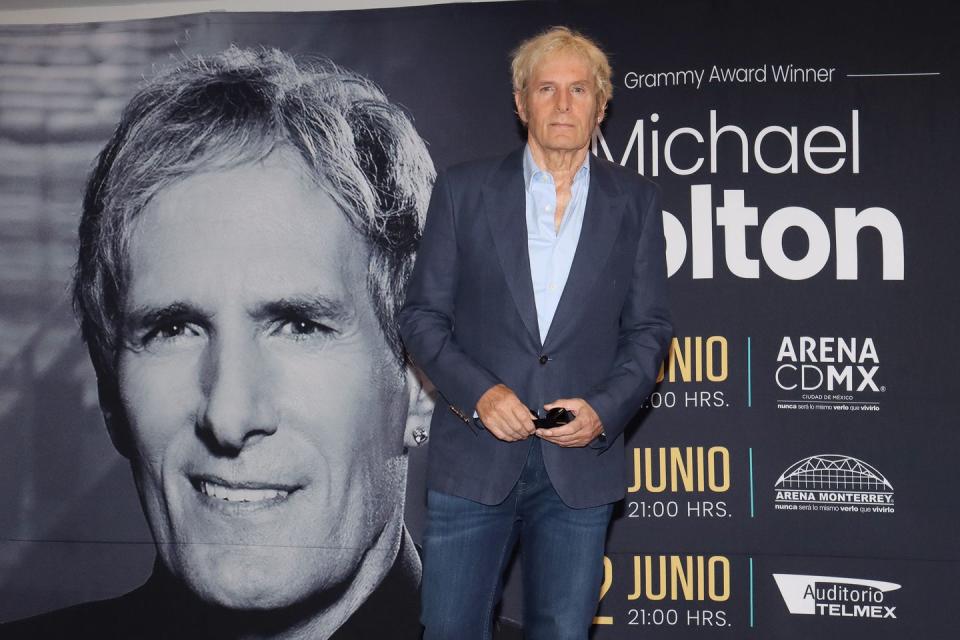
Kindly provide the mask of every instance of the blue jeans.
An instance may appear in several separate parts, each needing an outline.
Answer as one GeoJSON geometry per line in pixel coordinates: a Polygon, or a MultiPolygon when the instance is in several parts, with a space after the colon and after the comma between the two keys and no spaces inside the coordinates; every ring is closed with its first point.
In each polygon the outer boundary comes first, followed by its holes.
{"type": "Polygon", "coordinates": [[[431,490],[427,495],[428,519],[424,542],[424,565],[421,621],[425,628],[424,640],[489,640],[492,632],[492,613],[502,593],[504,571],[516,543],[520,539],[524,600],[524,637],[528,640],[586,639],[598,603],[603,571],[604,542],[613,504],[577,510],[566,506],[553,488],[543,464],[540,441],[534,437],[521,477],[504,502],[490,506],[431,490]]]}

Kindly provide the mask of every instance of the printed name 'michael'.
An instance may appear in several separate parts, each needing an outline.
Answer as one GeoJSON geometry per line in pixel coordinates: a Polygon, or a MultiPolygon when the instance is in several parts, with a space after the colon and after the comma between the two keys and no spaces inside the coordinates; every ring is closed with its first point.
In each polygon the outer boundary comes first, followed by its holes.
{"type": "MultiPolygon", "coordinates": [[[[749,206],[743,189],[724,189],[722,203],[714,207],[712,184],[695,184],[690,186],[690,215],[688,225],[668,210],[663,209],[668,275],[677,274],[690,254],[692,279],[713,279],[715,228],[723,228],[724,263],[732,276],[745,279],[760,279],[762,265],[775,275],[788,280],[806,280],[822,272],[833,254],[836,280],[859,280],[859,238],[863,229],[877,230],[880,241],[882,280],[904,280],[904,234],[897,216],[887,208],[876,206],[860,208],[845,206],[834,208],[832,228],[814,209],[793,205],[776,209],[761,222],[758,207],[749,206]],[[790,255],[784,248],[784,235],[793,228],[805,234],[807,252],[801,256],[790,255]],[[755,248],[758,238],[753,229],[759,228],[759,253],[755,248]]],[[[681,176],[693,175],[708,166],[710,175],[718,172],[720,140],[724,141],[725,158],[738,158],[738,164],[730,168],[747,175],[753,168],[767,174],[800,173],[801,169],[821,175],[835,174],[847,166],[852,174],[860,174],[860,111],[852,109],[847,133],[829,124],[811,128],[801,140],[799,126],[768,125],[756,133],[751,144],[747,131],[733,124],[718,126],[716,110],[710,110],[706,136],[694,127],[680,126],[669,133],[661,145],[661,132],[652,126],[648,138],[644,119],[637,120],[619,163],[627,167],[635,150],[637,172],[646,176],[648,159],[652,178],[660,174],[661,161],[669,172],[681,176]],[[681,139],[688,165],[681,167],[673,160],[674,144],[681,139]],[[786,148],[788,158],[780,165],[771,164],[767,157],[771,148],[781,155],[786,148]],[[706,158],[696,145],[706,145],[706,158]]],[[[614,161],[610,148],[599,128],[594,133],[593,152],[614,161]]],[[[650,115],[651,124],[660,121],[659,113],[650,115]]]]}

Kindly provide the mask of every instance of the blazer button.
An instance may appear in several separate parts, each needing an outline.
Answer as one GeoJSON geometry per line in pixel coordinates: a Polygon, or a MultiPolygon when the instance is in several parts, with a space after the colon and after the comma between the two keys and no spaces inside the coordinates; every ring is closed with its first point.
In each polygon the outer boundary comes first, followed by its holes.
{"type": "Polygon", "coordinates": [[[547,355],[545,354],[544,354],[539,357],[539,363],[542,365],[548,364],[547,363],[549,359],[547,355]]]}

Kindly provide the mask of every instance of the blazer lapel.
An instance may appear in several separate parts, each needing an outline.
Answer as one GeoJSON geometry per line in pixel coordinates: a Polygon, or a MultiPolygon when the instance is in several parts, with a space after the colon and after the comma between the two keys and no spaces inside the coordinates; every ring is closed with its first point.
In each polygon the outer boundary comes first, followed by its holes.
{"type": "Polygon", "coordinates": [[[594,157],[591,161],[590,172],[590,184],[581,232],[569,275],[550,328],[544,342],[544,351],[570,325],[605,264],[619,232],[626,198],[617,185],[611,168],[594,157]]]}
{"type": "Polygon", "coordinates": [[[491,229],[495,251],[501,264],[505,278],[525,327],[536,344],[540,346],[539,329],[529,259],[526,220],[526,199],[522,163],[522,148],[507,156],[497,171],[483,187],[483,204],[491,229]]]}

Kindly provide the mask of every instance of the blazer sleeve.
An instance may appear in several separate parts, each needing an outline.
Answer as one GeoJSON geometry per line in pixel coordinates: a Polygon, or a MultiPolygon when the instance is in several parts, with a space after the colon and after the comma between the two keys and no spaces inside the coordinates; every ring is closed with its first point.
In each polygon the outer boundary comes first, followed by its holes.
{"type": "Polygon", "coordinates": [[[494,375],[478,364],[457,345],[454,332],[455,303],[460,272],[454,205],[449,177],[446,172],[440,172],[434,185],[423,234],[404,304],[399,315],[399,328],[406,348],[416,365],[421,368],[456,414],[466,421],[472,414],[480,397],[491,387],[500,382],[494,375]]]}
{"type": "Polygon", "coordinates": [[[607,447],[622,433],[630,419],[639,411],[643,402],[655,385],[659,369],[667,350],[673,331],[668,306],[665,243],[659,189],[654,186],[647,202],[630,284],[621,314],[616,356],[613,366],[605,379],[583,397],[599,415],[607,438],[599,443],[601,448],[607,447]]]}

